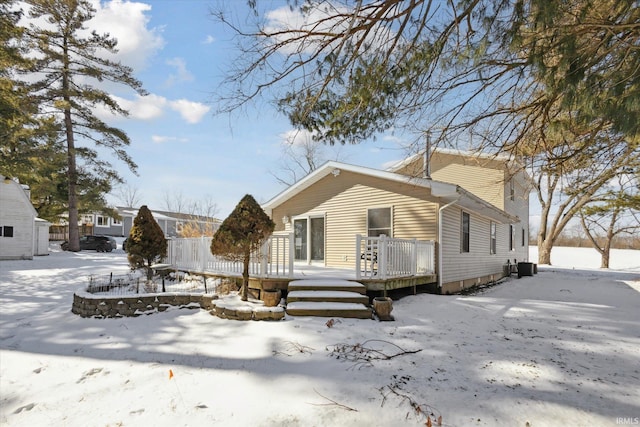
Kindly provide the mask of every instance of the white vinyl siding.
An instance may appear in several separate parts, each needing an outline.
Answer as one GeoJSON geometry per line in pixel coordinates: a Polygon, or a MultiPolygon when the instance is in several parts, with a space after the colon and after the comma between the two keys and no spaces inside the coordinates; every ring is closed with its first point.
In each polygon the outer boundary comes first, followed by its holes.
{"type": "Polygon", "coordinates": [[[442,283],[447,283],[485,276],[492,274],[501,275],[504,263],[512,257],[506,249],[507,244],[508,224],[496,224],[496,238],[497,254],[491,255],[487,249],[490,244],[491,234],[491,220],[470,213],[470,249],[468,253],[460,253],[461,215],[462,210],[454,205],[444,210],[443,215],[442,243],[443,261],[442,283]]]}
{"type": "MultiPolygon", "coordinates": [[[[368,235],[368,210],[374,208],[391,207],[391,226],[393,237],[398,238],[425,240],[433,240],[437,239],[436,226],[436,204],[428,200],[430,193],[428,189],[407,184],[392,182],[383,179],[365,176],[350,172],[343,171],[338,176],[328,175],[308,189],[291,198],[273,209],[272,218],[325,215],[325,265],[332,267],[353,267],[355,263],[355,234],[368,235]]],[[[276,221],[276,231],[291,231],[292,224],[283,225],[281,221],[276,221]]]]}
{"type": "Polygon", "coordinates": [[[29,259],[33,258],[34,234],[36,212],[25,193],[22,187],[17,183],[11,180],[6,180],[0,177],[0,227],[2,227],[2,235],[0,238],[0,259],[29,259]]]}

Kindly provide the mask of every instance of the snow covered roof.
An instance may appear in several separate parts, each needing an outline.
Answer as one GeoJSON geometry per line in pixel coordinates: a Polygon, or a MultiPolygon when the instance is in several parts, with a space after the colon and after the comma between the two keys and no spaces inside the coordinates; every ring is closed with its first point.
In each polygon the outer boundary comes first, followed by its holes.
{"type": "MultiPolygon", "coordinates": [[[[216,218],[197,215],[156,210],[150,209],[150,210],[155,220],[165,220],[182,221],[187,220],[191,221],[212,222],[222,222],[216,218]]],[[[138,209],[125,207],[117,207],[119,214],[125,216],[130,216],[135,217],[138,213],[138,209]]]]}
{"type": "Polygon", "coordinates": [[[392,172],[333,161],[329,161],[277,195],[263,205],[263,209],[270,215],[273,209],[316,183],[330,174],[339,175],[343,171],[387,180],[420,187],[431,190],[431,196],[437,198],[442,203],[453,203],[470,210],[481,216],[485,217],[500,223],[514,223],[519,221],[518,217],[513,216],[454,184],[423,178],[410,177],[392,172]]]}

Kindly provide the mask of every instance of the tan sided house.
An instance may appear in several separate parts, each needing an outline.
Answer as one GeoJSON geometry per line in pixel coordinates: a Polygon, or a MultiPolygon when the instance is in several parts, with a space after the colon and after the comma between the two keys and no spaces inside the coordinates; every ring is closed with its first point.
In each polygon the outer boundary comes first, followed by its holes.
{"type": "Polygon", "coordinates": [[[335,162],[326,163],[263,205],[264,209],[276,221],[276,233],[294,233],[293,257],[296,264],[315,265],[330,268],[366,269],[367,265],[372,266],[373,275],[363,281],[369,290],[391,289],[404,286],[425,285],[440,293],[455,293],[465,288],[499,279],[503,276],[505,264],[528,260],[529,208],[527,176],[504,157],[472,154],[450,150],[435,150],[428,158],[422,153],[406,160],[385,171],[335,162]],[[375,286],[384,276],[375,269],[385,256],[385,264],[393,265],[391,250],[379,250],[388,239],[405,258],[413,258],[413,264],[421,255],[411,249],[399,249],[401,241],[428,242],[433,246],[433,268],[414,272],[409,280],[386,281],[383,288],[375,286]]]}

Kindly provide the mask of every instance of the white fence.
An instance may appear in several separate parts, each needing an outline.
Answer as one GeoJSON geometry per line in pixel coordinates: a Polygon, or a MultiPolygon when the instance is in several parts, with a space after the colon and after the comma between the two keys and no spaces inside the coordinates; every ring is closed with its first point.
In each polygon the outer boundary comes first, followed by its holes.
{"type": "Polygon", "coordinates": [[[435,243],[431,241],[424,241],[390,238],[383,235],[378,237],[369,237],[357,235],[356,240],[357,253],[356,258],[356,279],[387,279],[400,277],[435,274],[435,243]]]}
{"type": "MultiPolygon", "coordinates": [[[[220,257],[212,255],[210,249],[211,237],[202,237],[200,238],[181,238],[169,240],[166,262],[180,269],[192,272],[240,276],[242,275],[243,263],[225,260],[220,257]]],[[[253,254],[249,267],[249,276],[259,278],[276,278],[293,277],[293,250],[289,249],[293,247],[293,235],[272,235],[263,245],[260,250],[253,254]]]]}

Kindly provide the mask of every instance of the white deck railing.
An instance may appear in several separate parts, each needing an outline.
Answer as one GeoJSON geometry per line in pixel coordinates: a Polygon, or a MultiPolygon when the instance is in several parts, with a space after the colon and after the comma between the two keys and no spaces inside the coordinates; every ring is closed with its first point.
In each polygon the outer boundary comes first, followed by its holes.
{"type": "MultiPolygon", "coordinates": [[[[202,273],[241,276],[243,269],[243,262],[229,261],[217,256],[212,255],[210,249],[212,237],[202,237],[200,238],[181,238],[169,240],[166,262],[180,269],[196,273],[202,273]]],[[[272,235],[263,245],[260,250],[252,255],[249,271],[250,277],[267,278],[278,278],[293,277],[293,249],[293,235],[272,235]]]]}
{"type": "MultiPolygon", "coordinates": [[[[356,279],[378,279],[383,280],[411,276],[429,275],[435,273],[435,245],[433,241],[424,241],[389,238],[385,236],[375,237],[367,237],[356,235],[356,258],[355,273],[356,279]]],[[[211,240],[210,236],[200,238],[181,238],[169,240],[167,262],[176,268],[196,273],[241,276],[243,267],[242,262],[228,261],[212,255],[210,250],[211,240]]],[[[249,276],[260,278],[294,278],[294,245],[293,234],[271,235],[258,252],[253,254],[249,268],[249,276]]]]}
{"type": "Polygon", "coordinates": [[[424,241],[390,238],[383,235],[378,237],[369,237],[356,235],[356,275],[357,279],[379,279],[383,280],[392,278],[421,275],[435,274],[435,243],[431,241],[424,241]]]}

